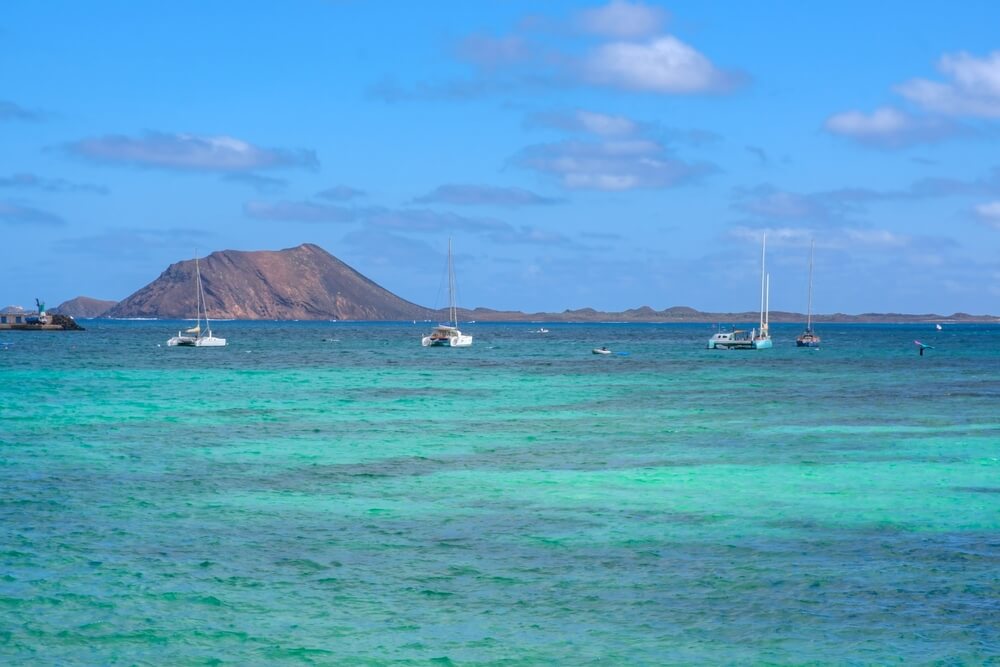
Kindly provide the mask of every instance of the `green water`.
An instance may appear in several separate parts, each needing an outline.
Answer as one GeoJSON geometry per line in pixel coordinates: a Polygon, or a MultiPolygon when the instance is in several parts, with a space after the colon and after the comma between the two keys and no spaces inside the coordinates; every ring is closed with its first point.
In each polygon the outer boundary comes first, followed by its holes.
{"type": "Polygon", "coordinates": [[[713,328],[702,325],[547,325],[550,334],[531,333],[538,325],[467,325],[477,341],[471,349],[423,349],[418,342],[428,325],[325,323],[218,323],[216,333],[231,340],[225,349],[178,349],[163,345],[180,323],[91,321],[83,334],[0,333],[0,464],[0,663],[36,665],[363,664],[1000,664],[1000,326],[825,326],[820,351],[794,348],[797,327],[777,327],[773,351],[728,352],[703,349],[713,328]],[[936,346],[919,358],[913,338],[936,346]],[[591,355],[600,344],[626,355],[591,355]]]}

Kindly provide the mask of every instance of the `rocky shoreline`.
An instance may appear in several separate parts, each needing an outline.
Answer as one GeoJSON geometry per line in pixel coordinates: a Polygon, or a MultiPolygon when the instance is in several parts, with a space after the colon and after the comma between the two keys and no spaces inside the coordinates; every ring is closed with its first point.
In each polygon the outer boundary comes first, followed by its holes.
{"type": "Polygon", "coordinates": [[[82,331],[86,329],[81,326],[70,316],[58,314],[49,315],[49,322],[45,324],[37,323],[7,324],[0,324],[0,330],[31,331],[82,331]]]}

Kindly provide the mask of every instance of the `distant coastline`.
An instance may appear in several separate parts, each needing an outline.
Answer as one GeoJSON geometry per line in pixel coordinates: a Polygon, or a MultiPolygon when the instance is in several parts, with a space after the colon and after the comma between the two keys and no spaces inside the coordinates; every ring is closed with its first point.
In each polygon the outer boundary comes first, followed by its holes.
{"type": "MultiPolygon", "coordinates": [[[[299,321],[400,321],[447,320],[446,310],[430,309],[399,297],[313,243],[275,251],[216,251],[201,260],[201,275],[206,296],[208,315],[212,320],[299,321]]],[[[157,279],[119,302],[80,296],[58,305],[53,311],[78,318],[151,319],[182,319],[196,312],[192,288],[196,266],[193,259],[171,264],[157,279]]],[[[645,306],[621,311],[600,311],[590,308],[531,313],[485,308],[459,309],[460,321],[504,322],[548,322],[697,323],[738,324],[758,322],[759,312],[706,312],[682,305],[659,310],[645,306]]],[[[947,314],[871,313],[812,314],[813,323],[901,323],[1000,322],[998,315],[947,314]]],[[[806,322],[806,314],[771,310],[770,321],[776,323],[806,322]]]]}
{"type": "MultiPolygon", "coordinates": [[[[674,307],[659,311],[646,307],[617,312],[599,311],[588,308],[558,312],[542,312],[500,311],[481,307],[473,309],[459,309],[459,320],[465,322],[502,323],[652,323],[737,324],[757,322],[758,312],[727,313],[705,312],[686,307],[674,307]]],[[[892,313],[867,313],[857,314],[836,313],[832,314],[812,314],[813,323],[855,324],[984,323],[1000,323],[1000,316],[957,313],[951,315],[892,313]]],[[[315,322],[330,321],[332,318],[213,318],[213,321],[265,321],[288,322],[296,321],[315,322]]],[[[771,311],[770,318],[771,323],[800,323],[805,321],[806,315],[802,313],[779,311],[771,311]]],[[[186,319],[171,317],[108,317],[101,315],[82,319],[102,319],[118,321],[146,321],[186,319]]],[[[428,311],[430,316],[416,321],[435,321],[448,318],[446,310],[428,311]]],[[[345,319],[332,321],[357,322],[404,322],[408,320],[368,319],[345,319]]]]}

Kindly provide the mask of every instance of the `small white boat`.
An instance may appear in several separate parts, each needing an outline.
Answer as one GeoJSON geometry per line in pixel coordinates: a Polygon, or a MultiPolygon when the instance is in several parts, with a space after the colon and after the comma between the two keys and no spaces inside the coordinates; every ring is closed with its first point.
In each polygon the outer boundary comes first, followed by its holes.
{"type": "Polygon", "coordinates": [[[473,339],[471,335],[462,334],[458,328],[456,299],[455,294],[455,280],[452,253],[451,241],[449,237],[448,252],[449,312],[449,324],[440,324],[428,335],[422,338],[422,347],[467,347],[472,345],[473,339]]]}
{"type": "Polygon", "coordinates": [[[592,349],[592,353],[602,355],[609,355],[613,353],[606,347],[602,347],[600,348],[596,348],[592,349]]]}
{"type": "Polygon", "coordinates": [[[219,347],[227,345],[227,339],[213,336],[207,313],[207,307],[202,282],[200,276],[200,265],[196,256],[196,316],[197,322],[195,326],[183,331],[179,331],[177,335],[168,339],[167,346],[203,347],[219,347]],[[204,329],[202,329],[202,315],[204,315],[204,329]]]}
{"type": "Polygon", "coordinates": [[[549,329],[545,328],[540,328],[536,330],[535,329],[534,333],[543,334],[549,333],[550,331],[549,329]]]}

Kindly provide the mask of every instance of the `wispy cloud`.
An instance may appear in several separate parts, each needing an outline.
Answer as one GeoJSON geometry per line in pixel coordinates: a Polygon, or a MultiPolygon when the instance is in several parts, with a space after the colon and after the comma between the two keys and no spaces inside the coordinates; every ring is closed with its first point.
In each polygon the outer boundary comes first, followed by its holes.
{"type": "Polygon", "coordinates": [[[222,180],[232,183],[248,186],[261,193],[272,192],[282,189],[287,186],[287,181],[283,179],[266,176],[250,172],[233,172],[222,175],[222,180]]]}
{"type": "Polygon", "coordinates": [[[331,205],[320,204],[306,201],[283,201],[274,203],[255,201],[244,204],[244,212],[248,217],[260,220],[317,223],[345,223],[354,221],[358,219],[358,210],[331,205]]]}
{"type": "Polygon", "coordinates": [[[947,115],[995,118],[1000,117],[1000,51],[994,51],[984,57],[980,58],[966,52],[943,54],[936,65],[945,78],[945,82],[916,78],[894,87],[897,93],[928,111],[947,115]]]}
{"type": "Polygon", "coordinates": [[[920,179],[903,188],[894,190],[878,190],[861,187],[846,187],[808,193],[799,193],[782,190],[770,184],[733,189],[731,208],[762,220],[781,220],[820,223],[834,222],[841,225],[856,219],[868,205],[880,202],[914,200],[949,197],[1000,196],[1000,169],[995,169],[986,177],[970,180],[964,180],[938,177],[920,179]]]}
{"type": "Polygon", "coordinates": [[[61,239],[53,242],[53,249],[61,253],[93,256],[105,259],[111,257],[126,259],[148,259],[164,249],[182,249],[186,253],[199,243],[203,243],[215,235],[202,229],[181,228],[165,229],[111,228],[97,234],[87,236],[61,239]]]}
{"type": "Polygon", "coordinates": [[[891,107],[880,107],[869,114],[859,111],[848,111],[832,115],[824,122],[824,127],[828,132],[849,138],[867,146],[888,149],[896,149],[923,143],[929,143],[950,138],[962,132],[962,128],[945,119],[925,116],[916,116],[891,107]]]}
{"type": "Polygon", "coordinates": [[[589,189],[616,191],[650,188],[656,189],[672,187],[695,180],[716,170],[713,165],[701,162],[691,163],[672,157],[663,145],[652,140],[636,139],[597,142],[579,141],[566,141],[529,146],[511,159],[515,165],[553,176],[567,189],[589,189]]]}
{"type": "Polygon", "coordinates": [[[31,173],[17,173],[7,177],[0,177],[0,188],[34,190],[52,193],[84,193],[106,195],[109,191],[107,187],[83,183],[76,183],[60,178],[45,178],[31,173]]]}
{"type": "Polygon", "coordinates": [[[824,128],[829,132],[849,138],[869,147],[895,149],[922,143],[936,142],[960,136],[981,134],[983,128],[974,124],[975,119],[1000,118],[1000,51],[994,51],[984,57],[978,57],[967,52],[947,53],[940,57],[937,66],[945,81],[916,78],[894,86],[893,91],[909,103],[915,113],[884,105],[870,113],[854,110],[834,114],[825,121],[824,128]]]}
{"type": "Polygon", "coordinates": [[[719,69],[705,56],[692,47],[670,35],[656,38],[644,43],[630,42],[615,42],[601,45],[583,59],[580,69],[583,80],[593,84],[635,91],[668,94],[681,94],[727,92],[738,86],[745,78],[740,74],[719,69]]]}
{"type": "Polygon", "coordinates": [[[45,115],[40,112],[27,109],[13,102],[4,100],[0,100],[0,122],[9,121],[36,122],[42,120],[45,115]]]}
{"type": "Polygon", "coordinates": [[[401,233],[448,233],[463,232],[484,237],[495,243],[506,244],[561,246],[571,246],[576,244],[572,240],[562,234],[531,226],[514,226],[501,220],[485,217],[473,217],[424,209],[369,209],[362,214],[368,228],[401,233]]]}
{"type": "Polygon", "coordinates": [[[576,110],[569,112],[537,112],[528,115],[525,120],[525,127],[539,127],[555,129],[567,132],[574,132],[590,134],[607,137],[623,137],[637,134],[642,126],[634,120],[624,116],[607,114],[584,110],[576,110]]]}
{"type": "MultiPolygon", "coordinates": [[[[901,235],[888,230],[859,227],[846,227],[825,230],[819,245],[824,248],[843,249],[906,247],[913,244],[913,238],[907,235],[901,235]]],[[[808,227],[751,227],[742,225],[731,228],[729,234],[732,238],[759,243],[763,233],[766,233],[769,246],[807,247],[816,237],[816,230],[808,227]]]]}
{"type": "Polygon", "coordinates": [[[454,50],[456,58],[474,68],[473,78],[461,81],[425,82],[406,87],[391,81],[382,81],[369,92],[374,96],[392,102],[409,99],[466,98],[515,91],[534,90],[550,92],[554,87],[587,86],[656,94],[675,95],[729,92],[747,80],[744,74],[717,66],[705,55],[676,36],[662,33],[668,14],[656,6],[620,0],[613,0],[603,6],[583,10],[554,21],[523,20],[513,32],[496,36],[477,34],[462,39],[454,50]],[[544,43],[533,34],[541,23],[564,38],[544,43]]]}
{"type": "Polygon", "coordinates": [[[615,38],[641,38],[660,32],[669,17],[668,13],[661,8],[627,0],[613,0],[608,5],[581,11],[576,17],[574,22],[578,29],[587,33],[615,38]]]}
{"type": "Polygon", "coordinates": [[[749,145],[745,146],[745,150],[757,159],[760,165],[767,166],[770,162],[770,161],[766,152],[763,148],[756,146],[749,145]]]}
{"type": "Polygon", "coordinates": [[[463,39],[455,46],[455,54],[461,60],[485,69],[493,69],[501,67],[524,64],[532,60],[536,55],[532,44],[522,37],[517,35],[506,35],[498,37],[481,34],[474,34],[463,39]]]}
{"type": "Polygon", "coordinates": [[[203,136],[157,132],[148,132],[141,136],[109,135],[86,139],[69,144],[65,148],[71,154],[98,162],[181,170],[234,172],[283,167],[297,167],[314,168],[319,165],[314,151],[265,148],[258,147],[243,140],[227,136],[203,136]]]}
{"type": "Polygon", "coordinates": [[[322,190],[315,196],[332,201],[347,201],[361,197],[365,195],[364,191],[344,185],[338,185],[322,190]]]}
{"type": "Polygon", "coordinates": [[[447,184],[438,187],[431,192],[414,200],[419,203],[436,203],[469,206],[495,206],[512,207],[534,205],[548,205],[557,203],[561,200],[542,196],[522,188],[459,184],[447,184]]]}
{"type": "Polygon", "coordinates": [[[402,232],[429,233],[462,231],[476,233],[484,233],[507,230],[509,226],[502,221],[490,218],[472,217],[446,212],[441,212],[425,209],[398,209],[376,208],[365,211],[365,222],[373,227],[402,232]]]}
{"type": "Polygon", "coordinates": [[[987,223],[994,228],[1000,229],[1000,201],[993,201],[987,203],[979,204],[974,207],[974,213],[980,220],[987,223]]]}
{"type": "Polygon", "coordinates": [[[7,201],[0,201],[0,222],[15,225],[30,225],[59,226],[65,224],[64,220],[58,215],[35,208],[7,201]]]}

